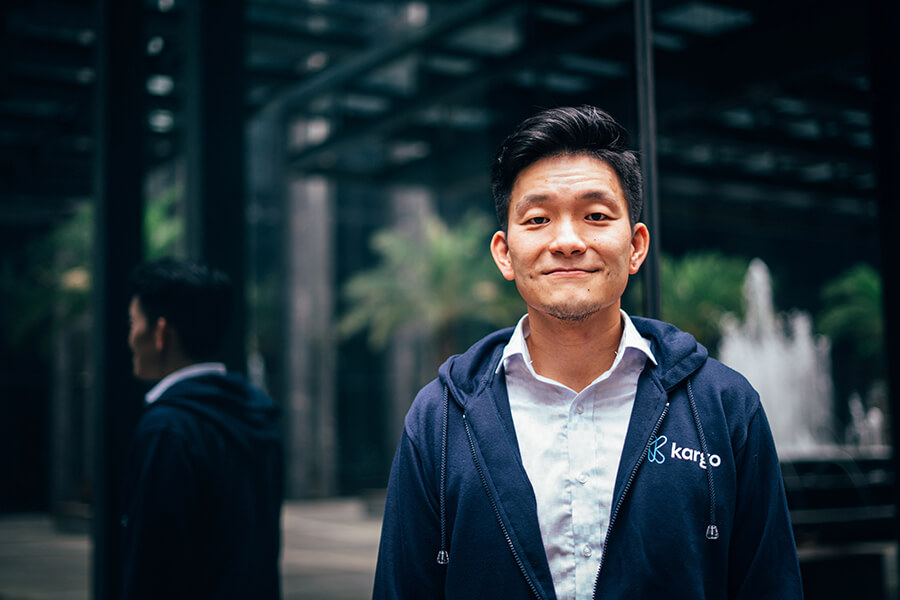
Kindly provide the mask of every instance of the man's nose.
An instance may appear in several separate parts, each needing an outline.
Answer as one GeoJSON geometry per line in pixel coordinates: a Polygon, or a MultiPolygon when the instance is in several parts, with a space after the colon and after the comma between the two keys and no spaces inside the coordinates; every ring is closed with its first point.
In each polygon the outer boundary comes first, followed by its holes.
{"type": "Polygon", "coordinates": [[[586,247],[583,236],[578,227],[571,219],[562,219],[557,222],[550,248],[552,252],[568,255],[581,253],[585,251],[586,247]]]}

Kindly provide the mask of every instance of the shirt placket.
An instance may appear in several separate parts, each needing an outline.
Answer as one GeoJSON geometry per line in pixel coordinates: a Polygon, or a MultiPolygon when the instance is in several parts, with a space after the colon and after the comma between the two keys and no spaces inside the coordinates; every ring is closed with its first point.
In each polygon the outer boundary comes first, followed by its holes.
{"type": "Polygon", "coordinates": [[[601,550],[601,538],[595,533],[600,519],[597,504],[596,489],[597,477],[596,436],[600,434],[593,428],[596,391],[595,386],[590,386],[575,397],[569,410],[569,461],[572,496],[572,521],[575,558],[576,591],[589,589],[596,571],[601,550]]]}

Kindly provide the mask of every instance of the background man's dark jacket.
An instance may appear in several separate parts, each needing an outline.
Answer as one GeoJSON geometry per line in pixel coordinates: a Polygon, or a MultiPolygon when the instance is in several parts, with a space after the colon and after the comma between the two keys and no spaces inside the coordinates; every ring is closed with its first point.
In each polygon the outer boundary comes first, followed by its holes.
{"type": "Polygon", "coordinates": [[[205,375],[177,382],[144,410],[138,426],[125,475],[123,523],[123,576],[122,599],[275,599],[280,597],[280,514],[283,491],[282,449],[280,439],[279,408],[268,398],[236,375],[205,375]]]}

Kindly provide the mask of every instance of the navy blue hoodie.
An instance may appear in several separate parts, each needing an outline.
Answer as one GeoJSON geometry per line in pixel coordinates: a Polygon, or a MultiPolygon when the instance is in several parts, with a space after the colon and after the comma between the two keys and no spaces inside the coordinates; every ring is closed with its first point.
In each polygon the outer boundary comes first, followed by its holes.
{"type": "MultiPolygon", "coordinates": [[[[616,480],[610,526],[595,586],[595,598],[734,599],[802,599],[799,568],[778,459],[768,424],[757,394],[742,376],[709,357],[692,336],[662,322],[633,317],[636,328],[649,342],[659,366],[648,362],[640,378],[616,480]]],[[[487,336],[463,354],[449,358],[440,369],[438,378],[421,390],[409,411],[391,471],[374,587],[374,599],[413,598],[556,598],[538,523],[535,497],[520,456],[502,370],[495,372],[513,329],[506,329],[487,336]]]]}
{"type": "Polygon", "coordinates": [[[278,406],[242,379],[240,375],[203,375],[177,382],[145,409],[138,424],[126,472],[123,494],[123,564],[122,599],[275,599],[280,597],[280,514],[283,491],[282,453],[278,406]]]}

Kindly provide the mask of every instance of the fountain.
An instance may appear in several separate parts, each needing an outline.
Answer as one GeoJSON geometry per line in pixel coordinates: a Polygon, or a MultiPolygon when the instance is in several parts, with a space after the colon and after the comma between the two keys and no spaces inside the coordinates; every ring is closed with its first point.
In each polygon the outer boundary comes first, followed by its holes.
{"type": "Polygon", "coordinates": [[[723,319],[719,359],[744,375],[759,393],[773,432],[779,454],[783,459],[817,455],[839,443],[832,421],[833,397],[830,370],[830,343],[827,338],[813,335],[811,317],[800,310],[779,316],[774,310],[769,270],[763,261],[755,258],[749,265],[743,288],[747,314],[743,322],[731,315],[723,319]]]}
{"type": "Polygon", "coordinates": [[[784,459],[831,456],[837,451],[844,454],[882,456],[889,452],[885,417],[880,407],[887,404],[883,383],[874,385],[864,398],[856,392],[847,399],[850,420],[843,429],[836,421],[830,367],[830,342],[825,336],[814,336],[811,317],[801,310],[779,315],[773,305],[770,273],[764,262],[755,258],[749,265],[743,288],[747,314],[742,322],[730,314],[722,322],[722,339],[719,349],[719,359],[743,374],[760,394],[780,456],[784,459]]]}
{"type": "Polygon", "coordinates": [[[743,322],[732,315],[723,320],[719,360],[743,373],[759,393],[770,424],[779,456],[795,538],[800,549],[804,573],[824,591],[843,581],[858,579],[864,569],[873,591],[884,595],[866,597],[896,597],[896,580],[893,566],[896,555],[894,487],[890,465],[891,447],[886,441],[885,417],[879,406],[887,406],[885,385],[874,385],[865,398],[855,393],[848,398],[849,419],[845,429],[834,416],[835,401],[830,371],[830,340],[814,334],[810,315],[800,311],[779,314],[774,310],[769,270],[761,260],[754,259],[749,266],[743,289],[747,312],[743,322]],[[855,565],[846,560],[855,552],[855,565]]]}

